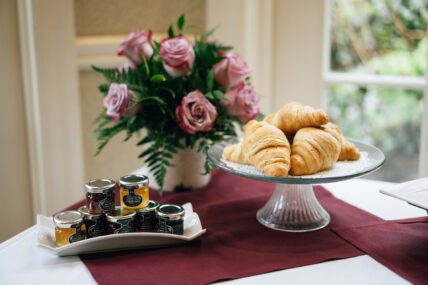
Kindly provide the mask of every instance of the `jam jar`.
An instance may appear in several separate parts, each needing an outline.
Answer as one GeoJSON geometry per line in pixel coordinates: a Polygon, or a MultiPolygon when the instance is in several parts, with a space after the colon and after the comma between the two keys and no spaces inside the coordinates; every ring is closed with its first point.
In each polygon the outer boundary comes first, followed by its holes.
{"type": "Polygon", "coordinates": [[[86,231],[86,237],[89,238],[100,236],[102,236],[108,234],[107,229],[107,225],[106,216],[104,213],[95,215],[90,214],[87,210],[86,206],[82,206],[77,210],[84,215],[84,220],[86,231]]]}
{"type": "Polygon", "coordinates": [[[149,204],[149,187],[148,189],[149,180],[147,176],[141,175],[126,175],[121,177],[119,181],[120,189],[120,199],[122,207],[128,209],[141,209],[145,207],[149,204]]]}
{"type": "Polygon", "coordinates": [[[93,215],[104,213],[113,213],[115,208],[115,201],[114,197],[115,181],[108,179],[96,179],[90,181],[85,185],[86,193],[86,207],[89,213],[93,215]]]}
{"type": "Polygon", "coordinates": [[[156,224],[156,215],[155,211],[159,205],[156,201],[150,200],[148,206],[142,209],[140,209],[136,210],[137,220],[137,227],[139,231],[144,232],[151,232],[155,230],[156,224]]]}
{"type": "Polygon", "coordinates": [[[171,204],[160,205],[156,210],[156,214],[157,222],[156,228],[157,232],[164,233],[169,233],[173,234],[182,235],[183,233],[183,219],[185,212],[184,208],[180,206],[171,204]]]}
{"type": "Polygon", "coordinates": [[[120,207],[116,207],[116,208],[113,214],[106,214],[108,225],[108,233],[110,234],[127,233],[132,232],[136,232],[136,212],[132,210],[127,209],[120,207]]]}
{"type": "Polygon", "coordinates": [[[85,232],[84,215],[77,211],[65,211],[61,212],[54,216],[53,220],[55,225],[55,236],[57,245],[61,246],[65,245],[85,239],[85,232]]]}

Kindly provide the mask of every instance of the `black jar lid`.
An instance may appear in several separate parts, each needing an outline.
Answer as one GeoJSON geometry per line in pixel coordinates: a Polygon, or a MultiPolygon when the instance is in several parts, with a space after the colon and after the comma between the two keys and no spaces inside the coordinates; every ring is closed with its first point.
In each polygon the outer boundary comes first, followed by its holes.
{"type": "Polygon", "coordinates": [[[161,217],[164,217],[170,220],[176,220],[181,219],[184,217],[185,213],[185,209],[182,207],[178,205],[170,204],[163,204],[165,205],[160,205],[156,210],[156,214],[161,217]]]}
{"type": "Polygon", "coordinates": [[[90,193],[103,193],[103,191],[108,190],[114,190],[115,185],[115,181],[110,179],[93,179],[95,180],[90,180],[85,186],[86,191],[90,193]]]}
{"type": "Polygon", "coordinates": [[[113,213],[109,214],[106,214],[107,220],[107,221],[114,222],[118,221],[119,220],[124,220],[132,218],[136,215],[136,212],[135,211],[126,209],[120,206],[116,206],[116,207],[113,213]]]}
{"type": "Polygon", "coordinates": [[[126,188],[131,187],[135,188],[134,187],[142,188],[140,187],[148,186],[149,182],[149,180],[147,176],[143,175],[129,174],[131,175],[126,175],[121,177],[119,180],[119,184],[120,186],[126,188]]]}
{"type": "Polygon", "coordinates": [[[74,225],[76,225],[82,222],[84,217],[84,215],[78,211],[70,210],[72,211],[67,211],[61,212],[54,216],[53,220],[56,226],[60,228],[70,228],[74,225]]]}
{"type": "Polygon", "coordinates": [[[156,210],[156,209],[159,205],[159,203],[155,201],[151,200],[149,200],[149,202],[148,206],[145,207],[141,209],[138,209],[135,211],[140,212],[151,212],[156,210]]]}

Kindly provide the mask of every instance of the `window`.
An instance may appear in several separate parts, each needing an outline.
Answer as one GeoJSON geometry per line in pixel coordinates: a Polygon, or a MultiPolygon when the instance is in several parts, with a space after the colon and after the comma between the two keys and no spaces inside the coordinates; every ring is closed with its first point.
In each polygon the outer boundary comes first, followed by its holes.
{"type": "Polygon", "coordinates": [[[325,30],[324,71],[325,96],[324,101],[332,121],[339,125],[345,135],[373,144],[381,149],[386,154],[386,163],[381,169],[367,177],[368,178],[399,182],[417,178],[421,164],[426,163],[421,156],[421,148],[428,147],[421,144],[421,136],[428,131],[426,127],[422,129],[422,122],[428,114],[426,94],[426,71],[428,50],[427,45],[428,2],[422,0],[326,0],[325,30]]]}

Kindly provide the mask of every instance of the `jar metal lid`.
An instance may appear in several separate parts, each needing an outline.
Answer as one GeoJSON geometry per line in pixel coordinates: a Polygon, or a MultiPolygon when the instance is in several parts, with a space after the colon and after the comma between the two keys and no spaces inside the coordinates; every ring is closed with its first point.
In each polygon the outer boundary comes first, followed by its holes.
{"type": "Polygon", "coordinates": [[[54,216],[53,218],[55,225],[61,228],[69,228],[73,225],[79,224],[83,221],[84,215],[78,211],[67,211],[61,212],[54,216]]]}
{"type": "Polygon", "coordinates": [[[158,202],[151,200],[149,200],[149,205],[144,208],[135,210],[138,212],[148,212],[155,211],[157,207],[158,209],[159,204],[158,202]]]}
{"type": "Polygon", "coordinates": [[[88,212],[90,211],[88,211],[86,206],[82,206],[77,210],[81,213],[86,217],[98,217],[104,215],[104,213],[96,214],[92,214],[88,212]]]}
{"type": "Polygon", "coordinates": [[[115,181],[110,179],[93,179],[95,180],[90,180],[85,186],[86,191],[90,193],[101,193],[105,190],[114,190],[115,185],[115,181]]]}
{"type": "Polygon", "coordinates": [[[178,205],[170,204],[166,204],[159,206],[156,210],[156,214],[161,217],[165,217],[171,220],[174,220],[183,218],[185,214],[185,209],[182,207],[178,205]]]}
{"type": "Polygon", "coordinates": [[[111,214],[106,214],[107,220],[107,221],[114,222],[118,221],[119,220],[123,220],[133,218],[136,214],[136,212],[131,210],[125,209],[124,208],[120,206],[116,206],[115,211],[111,214]]]}
{"type": "Polygon", "coordinates": [[[147,176],[143,175],[136,175],[132,174],[130,175],[126,175],[120,178],[119,183],[120,186],[125,188],[130,187],[136,187],[140,188],[141,187],[148,186],[149,182],[149,180],[147,176]]]}

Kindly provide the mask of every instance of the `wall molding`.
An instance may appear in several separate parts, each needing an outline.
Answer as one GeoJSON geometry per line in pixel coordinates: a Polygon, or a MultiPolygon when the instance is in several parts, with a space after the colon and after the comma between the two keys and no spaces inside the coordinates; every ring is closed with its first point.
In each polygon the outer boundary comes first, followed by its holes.
{"type": "Polygon", "coordinates": [[[83,147],[81,124],[79,88],[76,64],[73,1],[69,0],[60,1],[52,0],[37,1],[27,0],[18,0],[18,20],[20,35],[21,61],[23,73],[23,84],[28,138],[31,190],[34,215],[39,214],[51,214],[64,208],[82,198],[84,178],[83,147]]]}
{"type": "Polygon", "coordinates": [[[29,158],[30,186],[30,191],[32,196],[33,218],[39,213],[47,213],[46,200],[44,162],[44,157],[42,131],[40,108],[38,79],[37,66],[35,51],[34,30],[34,26],[32,12],[32,1],[28,0],[21,0],[17,1],[19,28],[20,39],[21,59],[24,97],[26,116],[29,158]]]}

